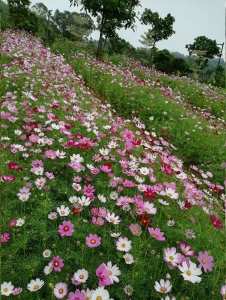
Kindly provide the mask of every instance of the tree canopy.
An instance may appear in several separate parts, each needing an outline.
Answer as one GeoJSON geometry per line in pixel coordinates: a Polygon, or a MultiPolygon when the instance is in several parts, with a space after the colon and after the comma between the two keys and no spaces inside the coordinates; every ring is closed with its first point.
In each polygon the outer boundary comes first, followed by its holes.
{"type": "Polygon", "coordinates": [[[107,38],[116,36],[116,30],[122,28],[133,28],[135,21],[136,15],[135,11],[135,7],[140,4],[140,0],[94,0],[96,1],[90,0],[69,0],[71,5],[81,5],[84,10],[92,16],[97,18],[97,28],[100,32],[100,35],[98,44],[97,55],[97,59],[102,57],[104,45],[103,40],[104,39],[106,40],[107,38]]]}

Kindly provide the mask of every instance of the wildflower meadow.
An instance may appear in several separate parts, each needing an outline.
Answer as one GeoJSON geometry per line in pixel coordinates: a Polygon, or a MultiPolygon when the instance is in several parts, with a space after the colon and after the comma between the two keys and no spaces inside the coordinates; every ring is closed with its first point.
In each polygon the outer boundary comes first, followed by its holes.
{"type": "Polygon", "coordinates": [[[2,34],[1,53],[2,57],[1,76],[1,280],[1,299],[15,299],[122,300],[175,300],[196,299],[215,300],[226,299],[225,222],[226,197],[225,190],[226,147],[225,140],[225,90],[201,84],[188,78],[170,77],[153,69],[144,68],[135,61],[123,56],[106,57],[105,61],[97,61],[87,53],[57,43],[46,49],[38,38],[20,31],[5,30],[2,34]]]}

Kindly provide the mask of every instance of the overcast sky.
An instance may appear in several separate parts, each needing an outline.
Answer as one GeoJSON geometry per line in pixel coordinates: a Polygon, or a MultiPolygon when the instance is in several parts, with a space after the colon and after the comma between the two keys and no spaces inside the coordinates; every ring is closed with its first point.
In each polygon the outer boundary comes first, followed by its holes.
{"type": "MultiPolygon", "coordinates": [[[[189,53],[185,47],[186,44],[193,43],[195,38],[199,36],[206,36],[206,37],[217,41],[217,43],[222,44],[225,40],[225,0],[141,0],[142,7],[141,7],[136,10],[142,13],[146,7],[150,9],[154,12],[158,12],[163,19],[169,12],[175,19],[174,25],[173,27],[176,33],[166,40],[157,43],[156,46],[159,49],[167,49],[170,51],[177,51],[186,55],[189,53]]],[[[125,30],[121,30],[118,32],[119,36],[129,42],[135,47],[142,47],[142,44],[139,42],[140,36],[150,28],[137,22],[137,28],[135,32],[129,29],[125,30]]],[[[49,10],[53,10],[53,14],[56,9],[62,11],[67,10],[80,12],[79,7],[70,7],[70,3],[69,0],[30,0],[33,6],[36,3],[41,2],[47,6],[49,10]]],[[[99,35],[97,31],[92,33],[92,38],[98,40],[99,35]]],[[[223,52],[223,58],[224,56],[224,50],[223,52]]]]}

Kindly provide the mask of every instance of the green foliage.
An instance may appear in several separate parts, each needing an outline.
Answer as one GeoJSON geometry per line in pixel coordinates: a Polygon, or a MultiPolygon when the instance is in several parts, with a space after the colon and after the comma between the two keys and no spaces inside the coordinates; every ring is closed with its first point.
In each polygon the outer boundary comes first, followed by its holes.
{"type": "Polygon", "coordinates": [[[167,39],[176,32],[173,29],[173,24],[175,20],[175,18],[169,14],[164,18],[160,18],[158,13],[157,12],[153,12],[149,9],[145,8],[144,12],[142,14],[141,19],[140,17],[141,24],[147,25],[151,25],[151,29],[148,35],[149,36],[154,40],[154,46],[156,42],[166,39],[167,39]]]}
{"type": "Polygon", "coordinates": [[[12,24],[14,28],[21,29],[25,29],[26,25],[27,27],[29,16],[29,6],[31,2],[28,0],[6,0],[8,1],[9,11],[9,19],[12,24]]]}

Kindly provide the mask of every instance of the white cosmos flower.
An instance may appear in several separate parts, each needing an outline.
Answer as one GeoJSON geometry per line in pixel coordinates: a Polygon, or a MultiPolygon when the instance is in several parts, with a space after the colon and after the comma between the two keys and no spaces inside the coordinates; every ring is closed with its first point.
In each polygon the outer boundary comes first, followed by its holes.
{"type": "Polygon", "coordinates": [[[131,243],[133,242],[131,241],[129,241],[127,237],[119,237],[117,242],[116,243],[116,249],[120,251],[127,252],[132,249],[131,243]]]}
{"type": "Polygon", "coordinates": [[[31,280],[29,284],[27,285],[27,289],[31,291],[32,292],[39,290],[44,284],[44,281],[39,279],[39,278],[34,279],[36,280],[31,280]]]}
{"type": "Polygon", "coordinates": [[[80,197],[82,198],[78,198],[78,203],[83,206],[88,206],[91,202],[90,198],[88,196],[87,198],[84,196],[80,197]]]}
{"type": "Polygon", "coordinates": [[[78,269],[80,270],[76,270],[78,271],[74,273],[73,278],[77,281],[83,283],[85,283],[87,281],[88,277],[88,271],[84,269],[78,269]]]}
{"type": "Polygon", "coordinates": [[[92,295],[91,300],[99,300],[97,299],[106,300],[110,300],[109,296],[109,292],[108,291],[103,288],[105,287],[101,287],[97,288],[97,289],[93,291],[92,295]]]}
{"type": "Polygon", "coordinates": [[[109,275],[112,281],[112,283],[117,282],[119,282],[119,280],[117,276],[121,275],[121,272],[117,266],[117,265],[112,266],[112,262],[110,260],[107,264],[107,268],[109,271],[109,275]]]}
{"type": "Polygon", "coordinates": [[[107,212],[106,220],[111,223],[115,224],[116,225],[120,223],[121,222],[120,217],[115,215],[115,213],[110,214],[110,212],[107,212]]]}
{"type": "Polygon", "coordinates": [[[132,255],[128,253],[124,254],[126,255],[123,255],[124,260],[125,258],[125,262],[126,264],[130,264],[134,263],[134,260],[132,255]]]}
{"type": "Polygon", "coordinates": [[[167,293],[172,289],[172,285],[170,285],[170,281],[169,280],[163,281],[165,280],[161,279],[159,284],[156,280],[155,282],[155,286],[154,286],[156,290],[157,291],[163,293],[167,293]]]}
{"type": "Polygon", "coordinates": [[[110,150],[106,148],[107,149],[103,148],[101,149],[99,149],[99,151],[102,155],[107,156],[109,154],[110,150]]]}
{"type": "Polygon", "coordinates": [[[65,216],[69,215],[70,211],[70,209],[69,208],[64,206],[65,205],[61,205],[61,206],[57,208],[57,212],[58,212],[60,216],[65,216]]]}
{"type": "Polygon", "coordinates": [[[52,253],[51,250],[47,249],[43,251],[43,257],[47,258],[50,257],[51,253],[52,253]]]}
{"type": "Polygon", "coordinates": [[[1,295],[8,296],[11,294],[12,294],[12,292],[14,288],[14,287],[11,282],[5,282],[1,284],[1,295]]]}
{"type": "Polygon", "coordinates": [[[72,203],[77,203],[79,198],[80,197],[74,196],[73,196],[69,198],[69,201],[72,203]]]}
{"type": "Polygon", "coordinates": [[[121,231],[120,233],[111,233],[110,235],[113,237],[119,237],[121,235],[121,231]]]}
{"type": "Polygon", "coordinates": [[[149,169],[145,167],[143,167],[139,169],[141,174],[146,175],[150,174],[149,173],[149,169]]]}
{"type": "Polygon", "coordinates": [[[189,267],[186,261],[183,261],[182,264],[182,266],[178,266],[178,267],[182,273],[181,274],[184,278],[184,280],[187,280],[193,283],[199,283],[201,282],[201,278],[198,276],[202,274],[202,272],[200,268],[197,268],[196,264],[191,261],[189,261],[189,267]]]}
{"type": "Polygon", "coordinates": [[[25,222],[26,221],[22,218],[19,218],[17,221],[16,226],[19,227],[17,226],[22,226],[25,222]]]}
{"type": "Polygon", "coordinates": [[[44,274],[47,275],[51,273],[53,269],[52,266],[52,261],[50,261],[48,265],[44,267],[44,274]]]}

